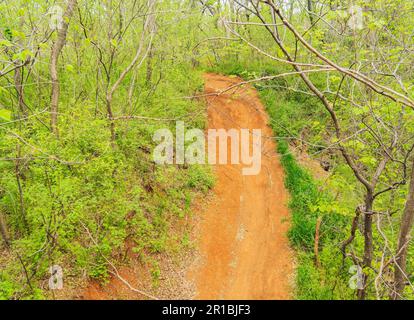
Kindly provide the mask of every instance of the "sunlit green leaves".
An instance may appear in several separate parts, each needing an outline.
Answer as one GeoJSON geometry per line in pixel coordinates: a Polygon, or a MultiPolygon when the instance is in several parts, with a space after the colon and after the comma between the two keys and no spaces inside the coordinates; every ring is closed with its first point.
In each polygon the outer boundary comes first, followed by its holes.
{"type": "Polygon", "coordinates": [[[10,41],[14,40],[13,39],[13,35],[12,30],[8,27],[5,28],[3,33],[5,38],[10,41]]]}
{"type": "Polygon", "coordinates": [[[30,50],[26,49],[22,51],[13,55],[13,59],[16,60],[26,61],[28,57],[33,57],[34,54],[30,51],[30,50]]]}
{"type": "Polygon", "coordinates": [[[5,39],[0,39],[0,47],[2,46],[7,47],[11,47],[14,45],[9,41],[11,40],[5,39]]]}
{"type": "Polygon", "coordinates": [[[11,111],[10,111],[6,109],[0,109],[0,120],[11,121],[12,114],[11,111]]]}

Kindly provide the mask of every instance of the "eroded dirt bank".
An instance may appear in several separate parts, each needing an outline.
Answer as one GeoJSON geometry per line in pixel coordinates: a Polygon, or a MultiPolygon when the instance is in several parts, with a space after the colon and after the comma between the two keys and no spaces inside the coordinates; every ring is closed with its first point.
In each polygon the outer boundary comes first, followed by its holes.
{"type": "MultiPolygon", "coordinates": [[[[289,215],[287,207],[287,192],[284,187],[283,171],[276,152],[272,131],[268,126],[268,118],[255,90],[249,86],[243,86],[220,95],[207,97],[208,109],[208,128],[213,129],[245,128],[262,130],[262,167],[259,175],[253,176],[242,176],[242,165],[215,165],[217,180],[214,199],[201,215],[198,244],[201,256],[197,264],[189,273],[188,277],[195,282],[197,293],[195,298],[200,299],[290,299],[292,290],[293,256],[288,243],[287,235],[289,215]]],[[[238,78],[232,78],[214,74],[205,74],[205,90],[207,94],[217,92],[242,81],[238,78]]]]}

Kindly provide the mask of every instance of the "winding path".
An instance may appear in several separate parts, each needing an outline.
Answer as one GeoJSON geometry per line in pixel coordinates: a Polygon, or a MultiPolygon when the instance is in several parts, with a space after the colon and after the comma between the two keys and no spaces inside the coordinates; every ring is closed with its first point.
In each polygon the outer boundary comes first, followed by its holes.
{"type": "MultiPolygon", "coordinates": [[[[262,129],[262,166],[260,174],[253,176],[242,176],[240,165],[215,165],[217,181],[214,191],[215,196],[205,212],[201,212],[202,220],[199,229],[198,247],[201,255],[200,261],[189,273],[188,277],[195,282],[197,290],[196,299],[290,299],[292,290],[291,284],[294,272],[293,256],[286,234],[289,227],[289,214],[287,206],[288,196],[284,186],[284,173],[278,158],[272,131],[268,125],[268,118],[255,90],[249,86],[242,86],[218,96],[213,95],[207,96],[208,110],[208,128],[213,129],[227,129],[236,128],[262,129]]],[[[205,90],[206,94],[217,92],[243,80],[234,78],[213,74],[205,74],[205,90]]]]}

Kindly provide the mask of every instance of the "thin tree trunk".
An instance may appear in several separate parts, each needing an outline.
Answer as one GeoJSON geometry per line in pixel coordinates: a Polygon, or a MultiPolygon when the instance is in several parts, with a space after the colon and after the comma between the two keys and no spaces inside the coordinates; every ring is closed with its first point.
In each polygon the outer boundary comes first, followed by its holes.
{"type": "Polygon", "coordinates": [[[147,63],[146,78],[146,84],[148,88],[151,87],[152,76],[153,72],[153,64],[152,66],[154,53],[153,45],[150,46],[152,47],[150,47],[147,59],[147,63]]]}
{"type": "Polygon", "coordinates": [[[16,158],[19,159],[15,161],[15,174],[19,195],[20,212],[21,218],[21,222],[26,233],[29,232],[29,226],[26,218],[26,214],[24,196],[22,184],[21,179],[22,181],[20,162],[19,158],[21,158],[21,150],[20,145],[17,145],[17,149],[16,158]]]}
{"type": "MultiPolygon", "coordinates": [[[[24,67],[24,66],[15,69],[14,76],[14,83],[18,99],[18,104],[20,113],[20,117],[24,118],[27,114],[27,107],[24,101],[23,73],[24,67]]],[[[14,63],[17,65],[24,65],[29,63],[30,61],[30,57],[28,57],[24,62],[20,60],[14,63]]],[[[20,16],[20,20],[19,24],[20,28],[23,28],[24,22],[24,18],[20,16]]],[[[20,37],[18,40],[18,44],[22,47],[23,47],[22,41],[20,37]]]]}
{"type": "Polygon", "coordinates": [[[318,217],[317,219],[315,231],[314,250],[315,260],[315,264],[318,269],[320,265],[319,254],[319,247],[320,231],[320,227],[322,219],[322,217],[318,217]]]}
{"type": "MultiPolygon", "coordinates": [[[[119,77],[111,87],[108,87],[106,98],[106,104],[108,117],[110,121],[111,142],[112,148],[116,148],[116,132],[115,128],[114,115],[113,111],[112,106],[113,95],[118,88],[121,84],[127,75],[136,65],[141,66],[141,65],[147,56],[151,48],[154,35],[155,31],[155,23],[151,23],[154,21],[153,15],[149,14],[146,19],[144,25],[140,40],[134,57],[130,64],[123,70],[119,77]],[[150,39],[147,47],[145,52],[143,52],[146,38],[147,32],[150,39]]],[[[156,1],[152,0],[149,3],[148,11],[150,14],[155,7],[156,1]]]]}
{"type": "Polygon", "coordinates": [[[74,9],[77,3],[77,0],[69,0],[64,16],[63,15],[61,26],[58,30],[58,36],[56,42],[53,44],[51,52],[51,58],[50,69],[52,86],[51,101],[50,109],[51,113],[51,128],[53,133],[58,135],[58,129],[57,125],[58,119],[58,108],[60,89],[59,79],[58,72],[58,63],[60,54],[64,45],[66,41],[67,32],[69,24],[68,20],[69,21],[73,14],[74,9]]]}
{"type": "Polygon", "coordinates": [[[17,93],[19,110],[21,114],[22,118],[23,117],[27,115],[27,110],[26,106],[24,102],[23,80],[22,68],[17,68],[15,71],[14,76],[14,80],[15,88],[17,93]]]}
{"type": "Polygon", "coordinates": [[[3,213],[0,209],[0,232],[4,242],[7,248],[10,247],[10,240],[7,226],[5,218],[3,213]]]}
{"type": "MultiPolygon", "coordinates": [[[[153,72],[153,68],[154,48],[154,44],[151,42],[149,49],[147,60],[147,62],[146,83],[147,87],[151,87],[152,78],[153,72]]],[[[150,20],[149,24],[152,29],[153,27],[153,29],[155,33],[156,26],[156,22],[155,15],[151,15],[149,16],[150,20]]],[[[152,10],[156,9],[155,8],[155,2],[154,4],[154,8],[152,10]]]]}
{"type": "Polygon", "coordinates": [[[343,259],[347,258],[346,257],[346,250],[347,246],[351,244],[354,240],[356,235],[356,230],[357,232],[359,218],[361,214],[362,212],[363,214],[363,209],[360,205],[356,208],[355,215],[352,221],[351,230],[349,238],[344,241],[341,246],[341,250],[343,255],[343,259]]]}
{"type": "Polygon", "coordinates": [[[309,0],[307,1],[308,13],[311,25],[313,25],[314,20],[313,13],[313,1],[311,0],[309,0]]]}
{"type": "MultiPolygon", "coordinates": [[[[373,197],[372,192],[368,192],[366,196],[365,201],[364,224],[364,249],[363,262],[363,267],[371,267],[373,254],[373,242],[372,223],[373,217],[372,213],[373,205],[374,198],[373,197]]],[[[366,285],[368,280],[368,276],[363,272],[363,288],[358,290],[357,296],[360,300],[364,300],[366,295],[366,285]]]]}
{"type": "Polygon", "coordinates": [[[401,221],[400,231],[399,236],[396,257],[396,262],[394,274],[395,289],[391,296],[392,299],[397,300],[401,299],[406,283],[406,266],[407,260],[408,244],[411,238],[411,233],[414,221],[414,160],[413,165],[411,176],[411,180],[409,190],[405,207],[401,221]]]}

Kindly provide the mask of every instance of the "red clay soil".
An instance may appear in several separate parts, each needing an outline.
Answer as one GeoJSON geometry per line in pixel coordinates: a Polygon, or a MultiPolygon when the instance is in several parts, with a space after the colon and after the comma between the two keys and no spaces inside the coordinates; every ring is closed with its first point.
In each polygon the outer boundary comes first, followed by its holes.
{"type": "MultiPolygon", "coordinates": [[[[294,272],[293,255],[288,243],[287,232],[289,225],[289,214],[287,206],[288,196],[284,186],[284,173],[277,155],[273,133],[268,124],[269,120],[255,90],[250,86],[246,85],[217,96],[211,95],[207,96],[208,108],[208,128],[213,129],[245,128],[262,130],[262,170],[257,176],[242,176],[242,165],[216,165],[214,169],[217,181],[214,191],[215,199],[201,214],[202,221],[200,226],[198,244],[202,260],[189,272],[188,277],[195,281],[197,293],[195,299],[291,299],[292,288],[291,284],[294,272]]],[[[215,93],[241,82],[240,78],[234,78],[213,74],[205,74],[205,90],[207,94],[215,93]]]]}

